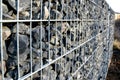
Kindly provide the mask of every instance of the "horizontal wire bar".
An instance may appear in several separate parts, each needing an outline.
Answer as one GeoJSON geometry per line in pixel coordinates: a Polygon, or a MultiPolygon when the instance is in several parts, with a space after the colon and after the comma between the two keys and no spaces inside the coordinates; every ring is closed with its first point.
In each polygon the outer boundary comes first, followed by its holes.
{"type": "MultiPolygon", "coordinates": [[[[75,21],[79,21],[82,22],[80,21],[86,22],[90,21],[90,22],[94,21],[92,22],[99,22],[101,20],[91,19],[81,19],[83,20],[79,19],[80,20],[76,19],[73,19],[69,20],[71,19],[67,19],[61,20],[63,19],[58,19],[56,20],[0,20],[0,22],[4,23],[15,22],[37,22],[44,21],[42,22],[51,21],[49,22],[59,21],[57,22],[61,21],[65,22],[65,21],[69,22],[72,21],[70,22],[75,21]]],[[[103,22],[108,20],[102,20],[103,22]]]]}

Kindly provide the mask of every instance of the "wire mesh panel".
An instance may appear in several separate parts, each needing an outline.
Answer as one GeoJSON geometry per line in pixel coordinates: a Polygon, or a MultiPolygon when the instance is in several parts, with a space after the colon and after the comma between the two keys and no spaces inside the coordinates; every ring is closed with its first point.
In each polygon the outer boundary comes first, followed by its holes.
{"type": "Polygon", "coordinates": [[[107,3],[103,0],[0,0],[0,80],[101,80],[105,80],[109,63],[112,53],[113,31],[113,25],[114,13],[107,3]]]}

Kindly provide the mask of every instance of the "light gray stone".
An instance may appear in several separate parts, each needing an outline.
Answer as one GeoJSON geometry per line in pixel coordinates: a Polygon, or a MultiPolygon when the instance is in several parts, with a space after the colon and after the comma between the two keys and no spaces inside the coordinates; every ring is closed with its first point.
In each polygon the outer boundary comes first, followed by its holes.
{"type": "Polygon", "coordinates": [[[42,18],[44,19],[48,19],[48,18],[50,14],[50,13],[47,7],[45,6],[43,6],[43,11],[42,18]]]}
{"type": "MultiPolygon", "coordinates": [[[[30,8],[31,1],[29,0],[20,0],[19,3],[19,10],[20,12],[26,10],[28,8],[30,8]]],[[[16,10],[17,10],[17,6],[18,2],[17,0],[7,0],[8,2],[11,6],[12,7],[16,10]]]]}
{"type": "Polygon", "coordinates": [[[3,14],[6,13],[8,13],[8,9],[7,4],[6,6],[3,2],[2,4],[3,14]]]}
{"type": "MultiPolygon", "coordinates": [[[[21,34],[29,34],[30,36],[30,30],[29,26],[23,23],[19,23],[18,26],[19,24],[19,28],[18,32],[21,34]]],[[[15,24],[15,26],[13,26],[12,30],[11,28],[12,33],[17,33],[17,24],[15,24]]]]}

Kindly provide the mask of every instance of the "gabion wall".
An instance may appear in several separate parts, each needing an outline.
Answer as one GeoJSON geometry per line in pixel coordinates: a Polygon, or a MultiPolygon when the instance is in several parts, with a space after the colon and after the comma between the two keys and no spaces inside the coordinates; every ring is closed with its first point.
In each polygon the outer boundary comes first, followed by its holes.
{"type": "Polygon", "coordinates": [[[113,31],[113,25],[114,13],[107,3],[103,0],[0,0],[0,80],[105,80],[109,63],[112,53],[113,31]]]}

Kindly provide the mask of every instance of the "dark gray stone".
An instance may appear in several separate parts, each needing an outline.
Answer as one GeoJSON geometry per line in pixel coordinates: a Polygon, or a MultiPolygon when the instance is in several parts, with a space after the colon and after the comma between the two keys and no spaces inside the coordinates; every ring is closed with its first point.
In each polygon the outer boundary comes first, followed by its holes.
{"type": "Polygon", "coordinates": [[[17,59],[16,59],[9,57],[7,61],[6,62],[7,69],[12,69],[12,70],[16,68],[17,64],[17,59]]]}
{"type": "MultiPolygon", "coordinates": [[[[28,41],[28,37],[25,35],[23,35],[19,34],[19,53],[22,54],[25,52],[28,46],[29,42],[28,41]]],[[[13,35],[9,46],[8,47],[8,51],[11,53],[9,54],[16,55],[17,55],[17,34],[16,34],[14,35],[13,35]]]]}
{"type": "Polygon", "coordinates": [[[54,9],[50,11],[50,19],[62,19],[63,16],[62,15],[60,12],[54,9]]]}
{"type": "Polygon", "coordinates": [[[35,40],[40,40],[41,37],[43,39],[45,37],[45,29],[42,27],[41,26],[37,26],[37,27],[33,28],[33,30],[32,30],[32,35],[35,40]],[[43,31],[41,32],[41,31],[43,31]],[[41,34],[42,33],[42,34],[41,34]]]}
{"type": "Polygon", "coordinates": [[[39,26],[38,26],[34,28],[33,27],[32,33],[32,37],[33,41],[32,39],[33,43],[34,44],[39,45],[37,47],[33,46],[36,48],[40,47],[40,40],[43,41],[41,40],[45,38],[45,29],[43,27],[39,26]],[[41,31],[42,31],[42,32],[41,33],[41,31]]]}
{"type": "Polygon", "coordinates": [[[33,59],[42,59],[40,58],[41,56],[41,49],[38,49],[32,48],[32,55],[33,59]]]}
{"type": "Polygon", "coordinates": [[[5,76],[8,78],[12,78],[13,80],[17,80],[18,78],[18,70],[16,69],[12,69],[14,70],[9,70],[6,74],[5,76]]]}

